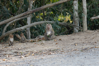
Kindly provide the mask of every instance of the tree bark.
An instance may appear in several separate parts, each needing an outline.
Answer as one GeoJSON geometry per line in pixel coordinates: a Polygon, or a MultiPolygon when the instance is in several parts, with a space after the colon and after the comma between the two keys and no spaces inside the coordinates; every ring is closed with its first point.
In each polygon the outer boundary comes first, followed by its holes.
{"type": "MultiPolygon", "coordinates": [[[[27,39],[31,39],[31,36],[30,27],[26,29],[27,39]]],[[[27,24],[30,25],[31,23],[32,14],[30,14],[27,18],[27,24]]],[[[29,4],[28,11],[32,10],[32,8],[33,0],[29,0],[29,4]]]]}
{"type": "Polygon", "coordinates": [[[82,0],[83,4],[83,31],[87,31],[87,11],[86,0],[82,0]]]}
{"type": "Polygon", "coordinates": [[[91,16],[91,20],[98,19],[99,19],[99,14],[98,16],[92,17],[91,16]]]}
{"type": "Polygon", "coordinates": [[[74,33],[77,33],[79,31],[79,27],[75,27],[78,26],[79,26],[79,22],[78,9],[78,0],[74,0],[73,3],[74,8],[73,9],[73,13],[74,11],[73,16],[73,24],[77,26],[74,27],[74,33]]]}
{"type": "Polygon", "coordinates": [[[50,7],[60,4],[71,0],[61,0],[63,1],[59,1],[51,4],[45,5],[41,7],[34,9],[30,11],[28,11],[23,13],[10,18],[0,22],[0,25],[5,24],[15,19],[25,16],[30,14],[44,9],[50,7]]]}

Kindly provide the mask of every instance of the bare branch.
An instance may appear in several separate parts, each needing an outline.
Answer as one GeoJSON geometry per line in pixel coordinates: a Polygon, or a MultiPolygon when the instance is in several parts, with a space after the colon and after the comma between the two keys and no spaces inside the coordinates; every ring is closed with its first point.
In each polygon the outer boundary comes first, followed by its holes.
{"type": "Polygon", "coordinates": [[[0,25],[5,24],[15,19],[25,16],[30,14],[44,9],[50,7],[60,4],[71,0],[63,0],[50,4],[37,8],[30,11],[28,11],[23,13],[10,18],[0,22],[0,25]]]}
{"type": "Polygon", "coordinates": [[[99,19],[99,14],[98,16],[92,17],[91,16],[91,20],[98,19],[99,19]]]}
{"type": "MultiPolygon", "coordinates": [[[[67,26],[71,26],[76,27],[82,29],[82,27],[72,24],[69,23],[59,22],[59,25],[67,26]]],[[[78,28],[78,30],[79,30],[79,29],[78,28]]]]}
{"type": "Polygon", "coordinates": [[[4,34],[8,26],[12,23],[14,23],[14,22],[27,17],[29,16],[24,16],[26,17],[19,18],[14,20],[10,22],[4,27],[2,35],[3,34],[4,34]]]}

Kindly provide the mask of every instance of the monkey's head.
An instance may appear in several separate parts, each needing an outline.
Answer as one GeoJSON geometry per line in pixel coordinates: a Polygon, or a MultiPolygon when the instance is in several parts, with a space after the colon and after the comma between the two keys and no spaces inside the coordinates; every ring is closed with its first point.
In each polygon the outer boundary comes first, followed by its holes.
{"type": "Polygon", "coordinates": [[[21,35],[21,37],[25,35],[21,32],[20,37],[21,35]]]}
{"type": "Polygon", "coordinates": [[[13,34],[10,34],[9,37],[12,38],[13,38],[13,34]]]}
{"type": "Polygon", "coordinates": [[[52,30],[52,25],[50,24],[46,24],[46,30],[52,30]]]}

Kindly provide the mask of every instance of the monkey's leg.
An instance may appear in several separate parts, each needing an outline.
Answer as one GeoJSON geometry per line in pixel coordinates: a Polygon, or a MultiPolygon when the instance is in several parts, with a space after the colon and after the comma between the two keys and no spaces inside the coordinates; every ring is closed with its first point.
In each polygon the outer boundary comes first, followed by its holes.
{"type": "Polygon", "coordinates": [[[11,46],[11,40],[9,43],[9,46],[11,46]]]}
{"type": "Polygon", "coordinates": [[[9,44],[9,46],[13,46],[13,42],[10,41],[9,44]]]}
{"type": "Polygon", "coordinates": [[[11,46],[13,46],[13,42],[11,42],[11,46]]]}

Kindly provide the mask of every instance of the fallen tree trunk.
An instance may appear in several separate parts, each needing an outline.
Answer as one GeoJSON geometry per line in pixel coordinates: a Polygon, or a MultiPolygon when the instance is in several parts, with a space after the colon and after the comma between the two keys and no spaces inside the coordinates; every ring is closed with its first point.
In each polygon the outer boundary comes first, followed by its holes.
{"type": "MultiPolygon", "coordinates": [[[[19,18],[10,22],[4,27],[2,35],[6,33],[5,32],[8,26],[18,20],[28,17],[29,16],[24,16],[26,17],[19,18]]],[[[60,25],[66,26],[70,25],[74,27],[78,27],[78,28],[80,27],[73,24],[66,23],[62,22],[59,22],[60,25]]],[[[41,21],[44,22],[55,22],[53,21],[41,21]]]]}
{"type": "Polygon", "coordinates": [[[91,16],[91,20],[98,19],[99,19],[99,14],[98,16],[92,17],[91,16]]]}
{"type": "MultiPolygon", "coordinates": [[[[28,25],[14,29],[7,32],[0,36],[0,40],[4,38],[6,36],[7,36],[12,33],[23,30],[23,29],[37,25],[45,23],[56,23],[53,21],[39,21],[41,22],[30,23],[32,24],[28,25]]],[[[61,22],[57,23],[60,25],[66,26],[70,26],[70,25],[74,27],[77,26],[75,27],[80,27],[72,24],[61,22]]],[[[7,26],[8,26],[8,25],[7,24],[7,26]]],[[[7,27],[6,26],[6,28],[7,28],[7,27]]]]}
{"type": "Polygon", "coordinates": [[[28,11],[23,13],[10,18],[0,22],[0,25],[5,24],[15,19],[25,16],[30,14],[44,9],[50,7],[60,4],[71,0],[63,0],[50,4],[37,8],[30,11],[28,11]]]}
{"type": "Polygon", "coordinates": [[[32,24],[28,25],[14,29],[7,32],[0,36],[0,41],[2,39],[6,36],[12,33],[23,30],[23,29],[37,25],[45,23],[54,23],[54,21],[39,21],[41,22],[30,23],[32,24]]]}

